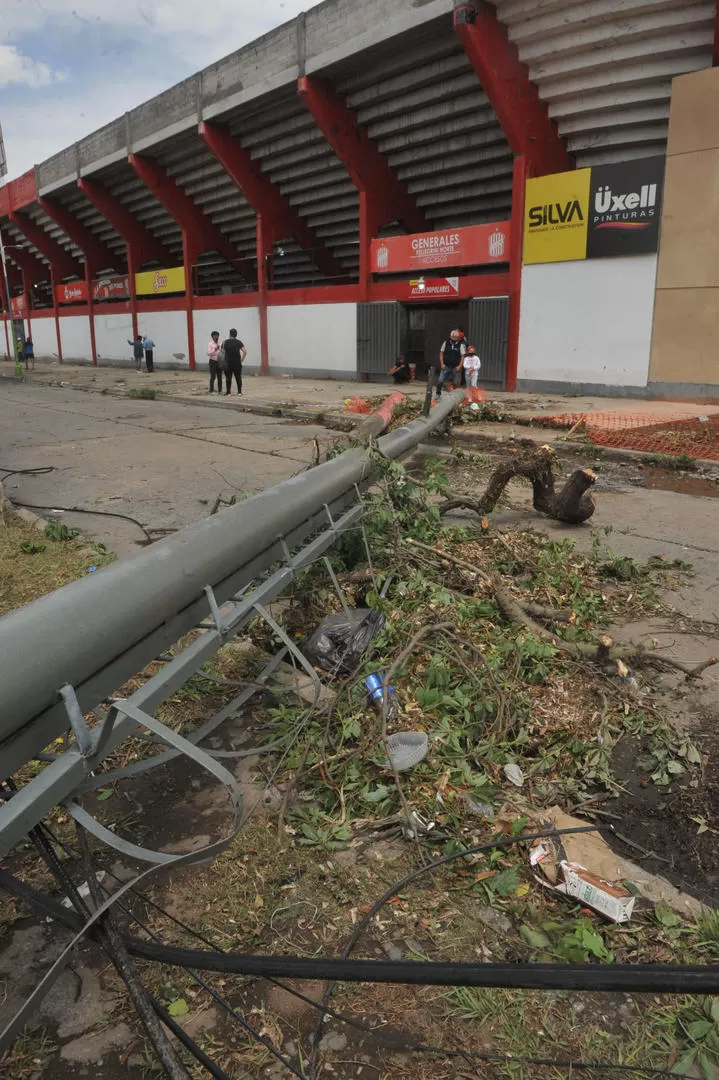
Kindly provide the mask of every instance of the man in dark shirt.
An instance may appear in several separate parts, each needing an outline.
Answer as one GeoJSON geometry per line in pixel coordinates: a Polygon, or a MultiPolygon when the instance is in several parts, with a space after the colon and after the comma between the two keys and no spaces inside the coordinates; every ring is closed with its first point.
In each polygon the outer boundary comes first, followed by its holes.
{"type": "Polygon", "coordinates": [[[388,374],[393,377],[395,384],[401,384],[408,383],[411,379],[411,370],[409,362],[404,356],[400,356],[397,363],[393,368],[389,370],[388,374]]]}
{"type": "Polygon", "coordinates": [[[246,357],[247,351],[242,341],[238,339],[238,333],[236,329],[231,329],[229,338],[224,343],[223,347],[225,354],[227,369],[226,375],[227,381],[227,387],[226,396],[230,396],[233,375],[237,384],[238,395],[242,397],[242,364],[246,357]]]}
{"type": "Polygon", "coordinates": [[[440,352],[440,371],[436,385],[436,392],[437,398],[441,397],[442,390],[445,382],[450,381],[454,387],[459,387],[462,373],[462,365],[466,349],[463,332],[459,328],[452,330],[449,338],[443,342],[440,352]]]}

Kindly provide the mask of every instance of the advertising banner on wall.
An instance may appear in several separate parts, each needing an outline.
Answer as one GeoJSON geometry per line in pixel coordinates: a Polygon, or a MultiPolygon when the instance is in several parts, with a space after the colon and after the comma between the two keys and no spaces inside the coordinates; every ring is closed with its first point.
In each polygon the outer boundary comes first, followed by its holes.
{"type": "Polygon", "coordinates": [[[115,299],[125,299],[129,297],[129,278],[126,274],[125,276],[115,276],[103,277],[92,282],[92,296],[94,301],[99,301],[115,299]]]}
{"type": "Polygon", "coordinates": [[[171,268],[141,272],[135,275],[135,291],[138,296],[147,295],[154,296],[185,292],[185,277],[184,266],[171,268]]]}
{"type": "Polygon", "coordinates": [[[55,286],[55,299],[57,304],[87,303],[88,297],[87,285],[85,281],[79,281],[77,282],[61,284],[55,286]]]}
{"type": "Polygon", "coordinates": [[[662,155],[635,161],[598,167],[591,170],[590,203],[587,243],[587,258],[608,256],[642,254],[656,252],[658,247],[661,201],[666,161],[662,155]]]}
{"type": "Polygon", "coordinates": [[[524,234],[524,264],[554,262],[584,259],[586,255],[591,169],[582,169],[570,172],[555,174],[528,180],[526,187],[524,234]]]}
{"type": "Polygon", "coordinates": [[[524,229],[524,264],[532,264],[657,252],[665,167],[664,156],[656,156],[618,164],[599,166],[527,180],[524,229]]]}
{"type": "Polygon", "coordinates": [[[449,267],[455,267],[507,262],[509,258],[510,222],[502,221],[487,224],[464,227],[450,230],[373,240],[371,244],[371,263],[373,273],[392,273],[449,267]]]}
{"type": "Polygon", "coordinates": [[[25,293],[23,293],[18,296],[11,297],[10,303],[12,316],[16,318],[22,318],[26,316],[27,312],[27,298],[25,293]]]}
{"type": "Polygon", "coordinates": [[[444,298],[457,297],[459,293],[459,277],[439,278],[422,277],[409,281],[409,296],[416,299],[427,298],[444,298]]]}

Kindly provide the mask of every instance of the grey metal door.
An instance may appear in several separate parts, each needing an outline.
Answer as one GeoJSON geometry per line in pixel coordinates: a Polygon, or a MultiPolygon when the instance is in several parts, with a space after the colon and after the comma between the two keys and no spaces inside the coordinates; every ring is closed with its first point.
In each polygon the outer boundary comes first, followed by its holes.
{"type": "Polygon", "coordinates": [[[380,302],[378,303],[359,303],[357,309],[357,369],[359,374],[372,375],[385,375],[388,370],[394,366],[401,351],[402,315],[401,305],[397,302],[380,302]]]}
{"type": "Polygon", "coordinates": [[[471,299],[469,306],[469,343],[474,345],[481,360],[480,385],[492,389],[504,389],[506,380],[509,297],[471,299]]]}

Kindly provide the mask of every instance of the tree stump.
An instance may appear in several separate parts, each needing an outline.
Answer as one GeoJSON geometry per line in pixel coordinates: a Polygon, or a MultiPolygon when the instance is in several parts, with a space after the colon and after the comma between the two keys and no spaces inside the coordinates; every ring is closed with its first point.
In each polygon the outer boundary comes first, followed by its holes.
{"type": "Polygon", "coordinates": [[[479,500],[461,496],[448,499],[439,507],[442,516],[455,508],[470,508],[481,516],[492,512],[509,482],[516,476],[524,477],[532,481],[534,509],[564,523],[579,524],[589,519],[595,513],[596,505],[589,489],[596,483],[596,474],[589,468],[577,469],[558,493],[555,489],[555,481],[553,471],[556,455],[550,446],[544,445],[525,456],[519,456],[500,463],[491,475],[486,491],[479,500]]]}

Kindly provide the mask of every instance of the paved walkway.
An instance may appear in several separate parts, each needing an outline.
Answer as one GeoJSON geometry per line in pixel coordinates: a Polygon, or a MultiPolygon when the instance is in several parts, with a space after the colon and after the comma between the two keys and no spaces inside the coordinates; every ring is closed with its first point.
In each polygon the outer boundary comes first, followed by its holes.
{"type": "MultiPolygon", "coordinates": [[[[153,386],[161,395],[186,400],[209,400],[208,377],[205,371],[156,370],[152,375],[135,373],[135,369],[38,362],[36,368],[25,375],[29,382],[51,384],[98,392],[125,394],[134,386],[153,386]]],[[[391,391],[389,384],[254,375],[250,374],[246,376],[243,398],[215,398],[228,406],[271,406],[311,413],[342,411],[346,398],[357,396],[373,399],[391,391]]],[[[522,417],[568,413],[612,413],[624,415],[644,415],[661,418],[705,416],[719,413],[719,403],[712,405],[688,402],[645,401],[633,399],[592,396],[545,395],[489,391],[488,399],[499,403],[522,417]]],[[[417,382],[401,389],[409,398],[422,398],[425,391],[424,384],[417,382]]],[[[13,376],[14,370],[12,363],[0,362],[0,379],[13,376]]]]}

